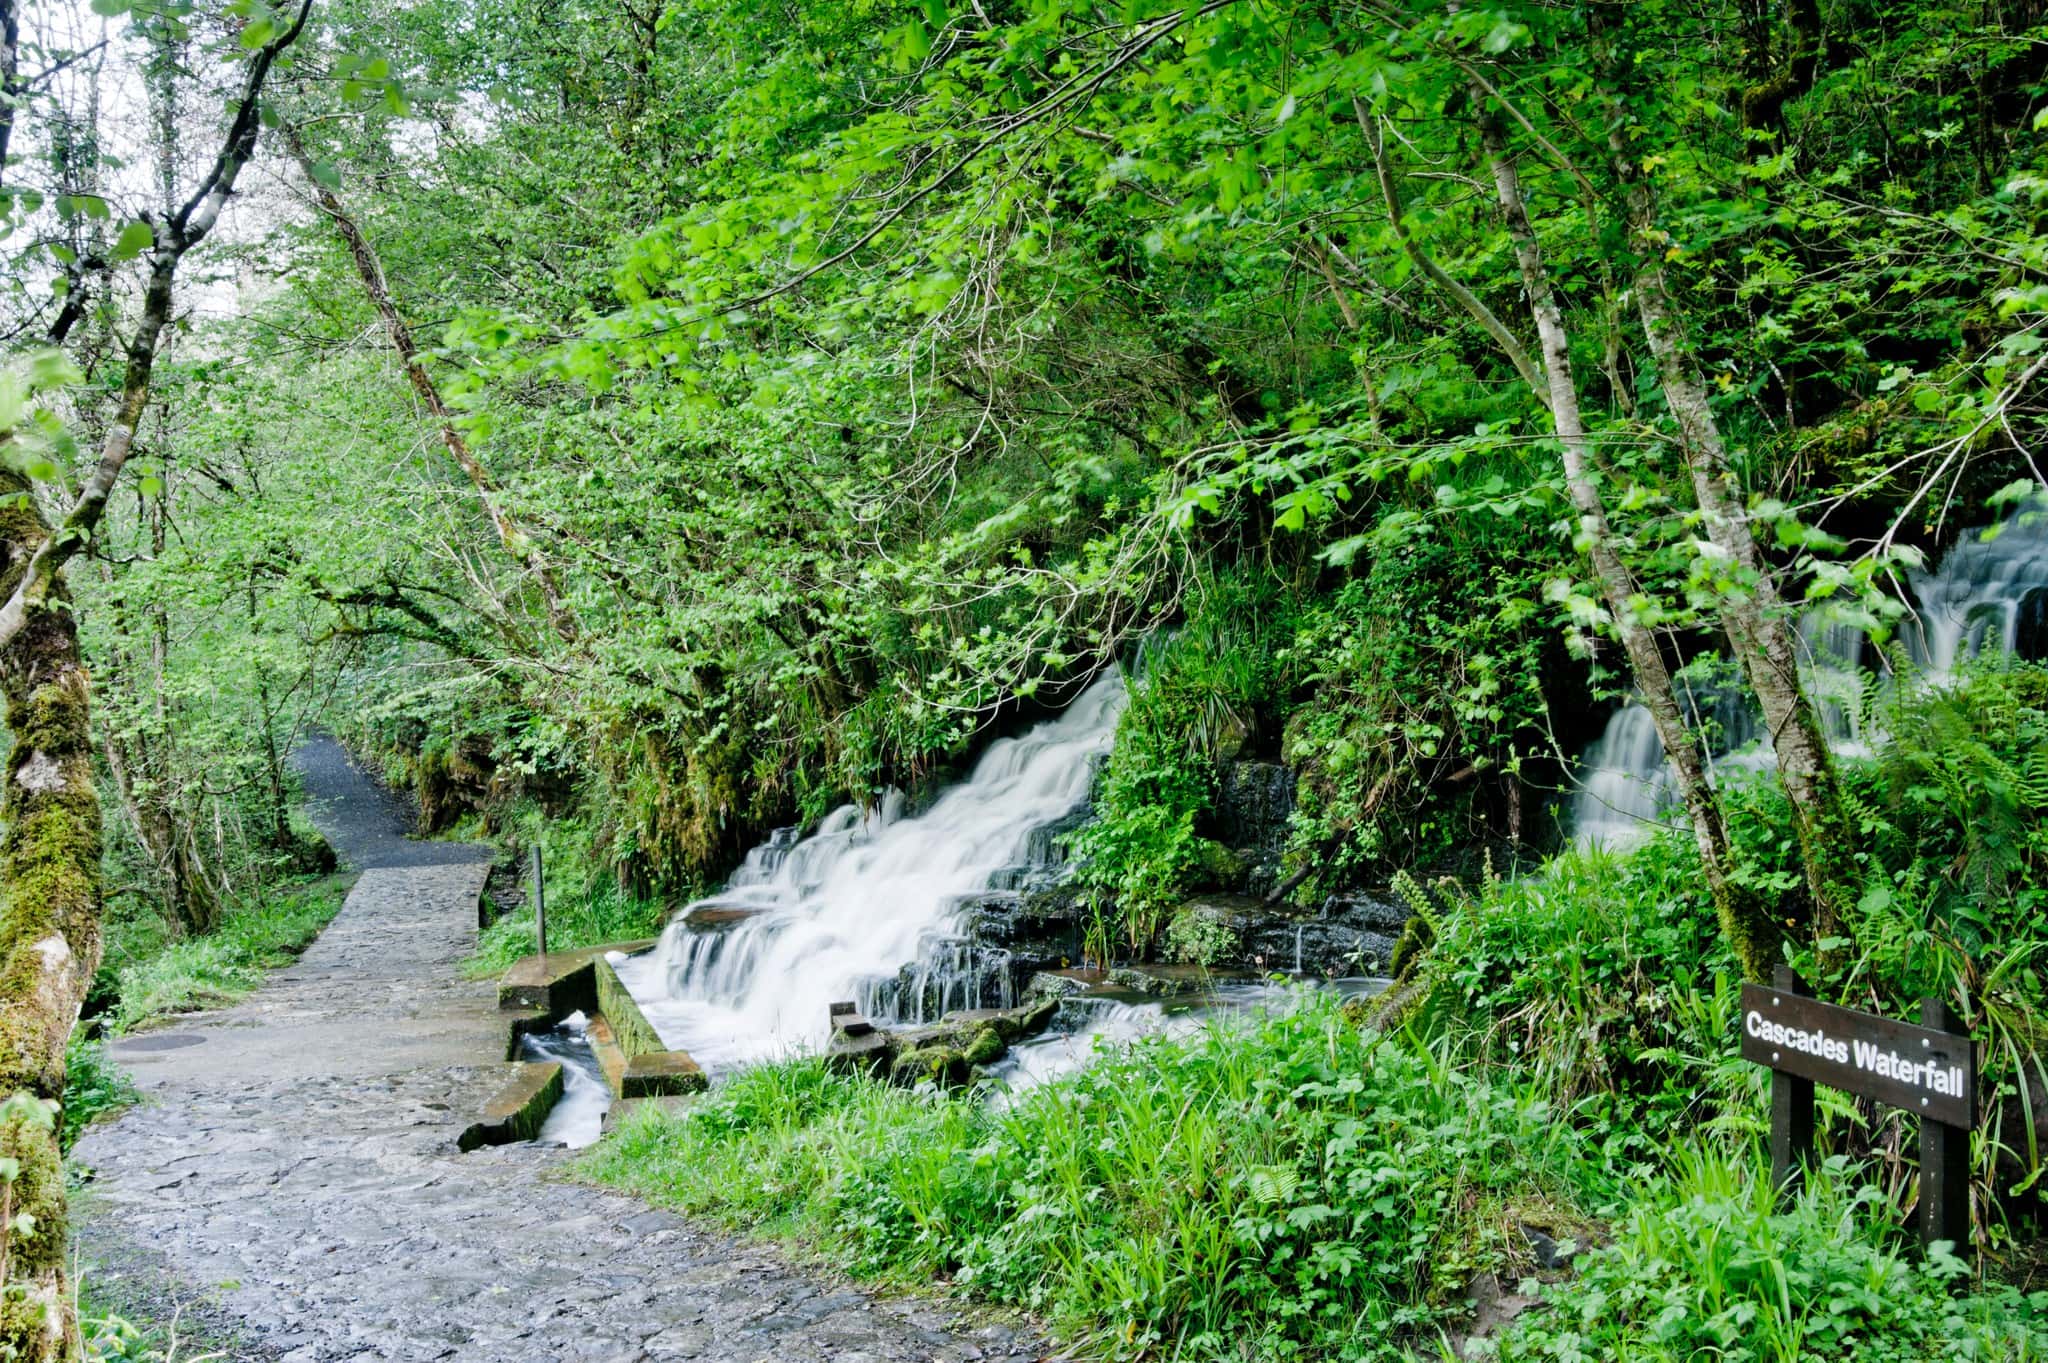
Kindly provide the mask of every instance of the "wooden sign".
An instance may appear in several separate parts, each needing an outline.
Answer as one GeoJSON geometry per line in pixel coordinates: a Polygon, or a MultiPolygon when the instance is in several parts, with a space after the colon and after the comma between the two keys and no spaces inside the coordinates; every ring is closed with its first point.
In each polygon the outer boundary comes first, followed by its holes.
{"type": "Polygon", "coordinates": [[[1773,1070],[1772,1168],[1779,1189],[1788,1195],[1796,1189],[1813,1141],[1813,1087],[1815,1083],[1872,1098],[1921,1118],[1921,1227],[1923,1241],[1949,1240],[1959,1251],[1968,1240],[1968,1137],[1976,1117],[1974,1044],[1955,1016],[1937,999],[1922,1000],[1922,1026],[1811,999],[1798,975],[1781,965],[1771,986],[1744,983],[1741,994],[1741,1052],[1744,1058],[1773,1070]]]}
{"type": "Polygon", "coordinates": [[[1745,983],[1741,991],[1743,1058],[1957,1127],[1973,1124],[1974,1052],[1970,1038],[1826,1003],[1780,988],[1745,983]]]}

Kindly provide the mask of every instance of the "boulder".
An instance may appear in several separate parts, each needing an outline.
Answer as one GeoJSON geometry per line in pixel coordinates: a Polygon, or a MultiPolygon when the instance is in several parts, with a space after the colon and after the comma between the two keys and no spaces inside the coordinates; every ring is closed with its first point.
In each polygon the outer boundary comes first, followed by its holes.
{"type": "Polygon", "coordinates": [[[827,1064],[837,1072],[864,1072],[886,1076],[893,1083],[909,1086],[930,1082],[948,1088],[965,1086],[977,1070],[1001,1059],[1014,1042],[1043,1030],[1059,1011],[1058,999],[1044,999],[1020,1008],[962,1010],[947,1014],[938,1024],[890,1031],[876,1026],[845,1004],[832,1004],[833,1035],[827,1051],[827,1064]]]}

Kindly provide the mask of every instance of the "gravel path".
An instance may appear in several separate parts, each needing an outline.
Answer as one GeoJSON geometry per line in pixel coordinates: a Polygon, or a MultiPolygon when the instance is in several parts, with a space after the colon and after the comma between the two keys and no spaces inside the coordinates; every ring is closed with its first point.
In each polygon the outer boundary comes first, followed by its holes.
{"type": "Polygon", "coordinates": [[[489,982],[460,982],[453,969],[471,945],[487,850],[405,841],[402,807],[356,772],[336,745],[317,741],[301,757],[318,824],[362,875],[336,920],[304,957],[240,1006],[115,1043],[110,1050],[145,1089],[148,1101],[81,1139],[75,1158],[91,1170],[78,1228],[86,1270],[108,1298],[182,1321],[230,1359],[503,1361],[700,1359],[721,1363],[941,1363],[1038,1358],[1036,1348],[999,1327],[972,1328],[930,1305],[881,1301],[622,1195],[559,1180],[561,1151],[529,1144],[458,1154],[454,1137],[494,1088],[506,1033],[489,982]]]}

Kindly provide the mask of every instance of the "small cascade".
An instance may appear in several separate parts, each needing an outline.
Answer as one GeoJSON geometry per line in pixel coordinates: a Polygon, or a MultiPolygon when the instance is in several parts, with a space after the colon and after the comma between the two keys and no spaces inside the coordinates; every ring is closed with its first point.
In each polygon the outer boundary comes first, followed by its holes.
{"type": "Polygon", "coordinates": [[[528,1061],[555,1061],[561,1063],[565,1090],[539,1130],[538,1141],[557,1142],[575,1150],[595,1143],[600,1137],[603,1119],[613,1098],[586,1035],[587,1018],[578,1011],[546,1031],[524,1034],[520,1039],[520,1059],[528,1061]]]}
{"type": "Polygon", "coordinates": [[[1994,540],[1983,542],[1980,531],[1967,533],[1943,558],[1936,572],[1909,574],[1914,608],[1900,633],[1909,657],[1926,676],[1938,680],[1950,676],[1959,663],[1984,653],[2006,653],[2039,659],[2048,656],[2048,640],[2040,626],[2048,610],[2048,517],[2036,517],[2032,524],[2012,523],[1994,540]]]}
{"type": "Polygon", "coordinates": [[[917,1025],[939,1021],[948,1012],[964,1009],[1016,1007],[1017,999],[1011,952],[987,946],[962,936],[934,941],[893,977],[861,981],[854,993],[861,1016],[917,1025]]]}
{"type": "MultiPolygon", "coordinates": [[[[1966,532],[1934,571],[1908,574],[1912,609],[1899,634],[1905,653],[1919,677],[1936,682],[1949,677],[1960,662],[1991,652],[2048,660],[2048,516],[2012,523],[1988,543],[1979,531],[1966,532]]],[[[1633,700],[1620,708],[1581,758],[1582,779],[1570,815],[1575,842],[1623,847],[1644,837],[1670,806],[1676,785],[1648,710],[1633,700]]],[[[1868,738],[1863,729],[1869,672],[1888,665],[1855,621],[1819,607],[1800,620],[1807,681],[1832,748],[1847,755],[1868,752],[1868,738]]],[[[1715,767],[1767,767],[1772,759],[1757,718],[1737,692],[1721,692],[1691,696],[1694,722],[1707,719],[1715,767]]]]}
{"type": "Polygon", "coordinates": [[[877,1022],[930,1021],[951,1008],[1010,1005],[1014,979],[1007,953],[968,938],[964,901],[1001,879],[1025,885],[1057,861],[1056,832],[1085,809],[1099,761],[1108,750],[1126,694],[1121,674],[1112,668],[1055,719],[990,745],[969,777],[914,817],[893,792],[874,812],[848,805],[828,816],[808,838],[784,829],[752,852],[721,894],[688,907],[653,950],[622,963],[619,973],[665,1041],[714,1069],[825,1040],[827,1004],[852,999],[877,1022]]]}
{"type": "Polygon", "coordinates": [[[1574,836],[1581,845],[1623,845],[1640,837],[1655,824],[1659,811],[1668,803],[1673,783],[1653,717],[1646,707],[1631,701],[1617,711],[1600,737],[1588,748],[1581,765],[1587,770],[1573,804],[1571,819],[1574,836]]]}

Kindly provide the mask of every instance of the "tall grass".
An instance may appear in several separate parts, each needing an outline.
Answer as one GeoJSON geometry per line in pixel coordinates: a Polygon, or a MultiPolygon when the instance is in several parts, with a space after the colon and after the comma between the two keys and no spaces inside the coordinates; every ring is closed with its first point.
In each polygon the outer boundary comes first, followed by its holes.
{"type": "Polygon", "coordinates": [[[338,875],[286,886],[264,903],[231,909],[211,934],[157,941],[150,949],[137,951],[114,969],[116,997],[106,1023],[113,1032],[128,1031],[168,1014],[232,1003],[258,987],[267,970],[286,964],[315,939],[340,908],[354,877],[338,875]]]}
{"type": "Polygon", "coordinates": [[[1503,1360],[1629,1359],[1649,1363],[1812,1363],[1922,1363],[1935,1359],[2027,1361],[2048,1358],[2048,1295],[1993,1284],[1958,1292],[1972,1271],[1965,1261],[1941,1249],[1922,1264],[1892,1209],[1861,1168],[1838,1156],[1813,1173],[1796,1205],[1781,1212],[1772,1207],[1767,1163],[1754,1145],[1737,1153],[1688,1145],[1677,1152],[1668,1177],[1645,1184],[1615,1229],[1612,1241],[1585,1256],[1574,1279],[1547,1289],[1553,1311],[1535,1316],[1504,1342],[1503,1360]]]}
{"type": "Polygon", "coordinates": [[[1525,1224],[1568,1236],[1583,1224],[1580,1199],[1609,1186],[1605,1168],[1532,1090],[1501,1087],[1426,1050],[1359,1032],[1328,999],[1308,998],[1294,1009],[1176,1041],[1154,1040],[1103,1055],[1075,1078],[1024,1095],[1008,1109],[831,1074],[814,1058],[753,1069],[678,1115],[643,1112],[586,1162],[590,1176],[735,1225],[770,1229],[879,1277],[948,1279],[985,1297],[1042,1311],[1068,1339],[1103,1357],[1136,1358],[1169,1346],[1183,1358],[1390,1358],[1462,1310],[1464,1286],[1481,1269],[1514,1276],[1530,1267],[1525,1224]]]}

